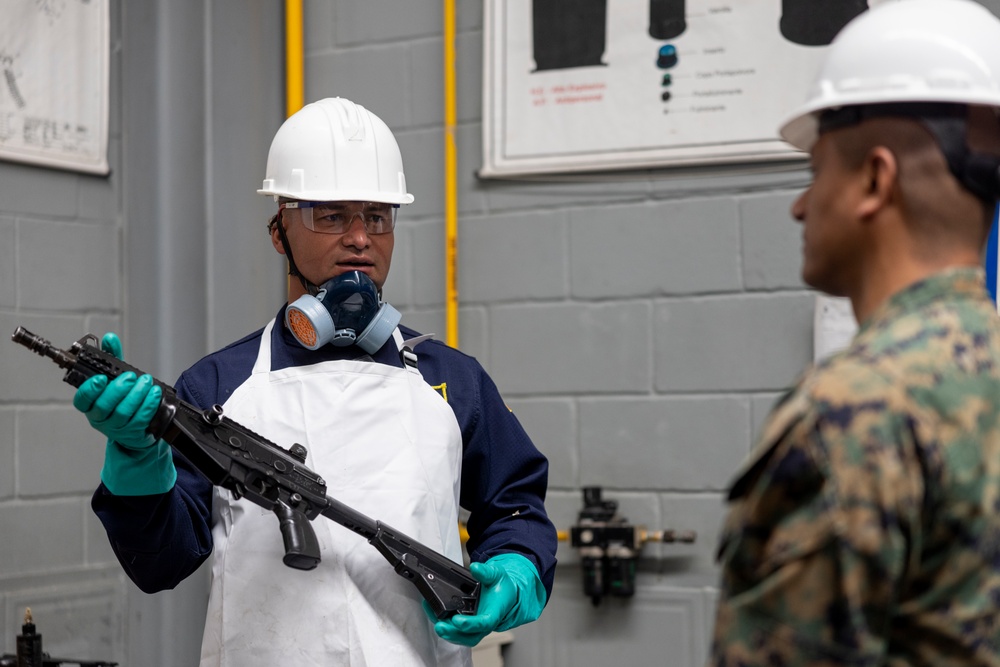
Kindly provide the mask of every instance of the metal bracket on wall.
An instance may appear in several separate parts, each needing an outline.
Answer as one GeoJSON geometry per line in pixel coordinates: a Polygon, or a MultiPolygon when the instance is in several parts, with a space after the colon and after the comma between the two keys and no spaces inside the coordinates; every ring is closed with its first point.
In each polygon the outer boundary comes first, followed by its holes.
{"type": "Polygon", "coordinates": [[[644,527],[630,524],[627,519],[619,514],[617,501],[602,499],[602,488],[595,486],[583,487],[584,506],[578,516],[578,522],[570,528],[569,534],[560,533],[560,539],[564,540],[568,537],[573,547],[579,549],[583,574],[583,593],[590,597],[594,606],[598,606],[604,596],[631,597],[635,594],[636,564],[643,546],[649,542],[671,543],[675,542],[692,543],[696,540],[696,532],[671,530],[649,531],[644,527]]]}

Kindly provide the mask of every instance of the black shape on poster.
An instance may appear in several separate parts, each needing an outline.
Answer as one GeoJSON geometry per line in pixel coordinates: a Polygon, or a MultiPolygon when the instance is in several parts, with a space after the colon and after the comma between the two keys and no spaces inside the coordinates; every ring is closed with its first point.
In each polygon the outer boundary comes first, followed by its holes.
{"type": "Polygon", "coordinates": [[[649,25],[648,31],[651,37],[658,40],[669,40],[678,37],[685,31],[687,26],[685,17],[686,7],[686,0],[650,0],[649,25]]]}
{"type": "Polygon", "coordinates": [[[606,44],[607,18],[607,0],[533,0],[533,46],[536,71],[607,65],[603,61],[606,44]]]}
{"type": "Polygon", "coordinates": [[[820,46],[829,45],[835,36],[848,22],[868,9],[868,0],[783,0],[780,30],[784,38],[791,42],[806,46],[820,46]]]}

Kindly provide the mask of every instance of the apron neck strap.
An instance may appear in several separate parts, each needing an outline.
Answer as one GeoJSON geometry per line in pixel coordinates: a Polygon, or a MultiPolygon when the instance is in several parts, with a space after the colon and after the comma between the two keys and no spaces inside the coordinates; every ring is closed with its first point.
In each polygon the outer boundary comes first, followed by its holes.
{"type": "Polygon", "coordinates": [[[272,319],[265,327],[262,334],[258,354],[254,366],[252,370],[252,374],[266,373],[270,372],[271,366],[271,352],[272,346],[271,344],[272,332],[275,325],[276,319],[272,319]]]}
{"type": "Polygon", "coordinates": [[[417,356],[414,350],[416,346],[425,341],[434,337],[434,334],[427,334],[415,337],[404,341],[401,333],[397,326],[393,332],[393,338],[395,342],[405,369],[412,372],[419,374],[417,366],[417,356]]]}

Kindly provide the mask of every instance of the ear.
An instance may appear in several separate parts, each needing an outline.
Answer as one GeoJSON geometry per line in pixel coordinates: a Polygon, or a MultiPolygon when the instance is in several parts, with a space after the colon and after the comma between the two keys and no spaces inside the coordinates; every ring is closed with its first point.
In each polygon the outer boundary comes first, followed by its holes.
{"type": "Polygon", "coordinates": [[[858,202],[857,213],[862,220],[871,219],[874,215],[893,203],[899,170],[899,165],[895,155],[890,149],[884,146],[875,146],[869,152],[865,158],[860,170],[862,195],[858,202]]]}
{"type": "Polygon", "coordinates": [[[269,223],[269,229],[273,247],[282,255],[286,254],[285,249],[280,236],[279,227],[282,223],[280,213],[276,213],[269,223]]]}

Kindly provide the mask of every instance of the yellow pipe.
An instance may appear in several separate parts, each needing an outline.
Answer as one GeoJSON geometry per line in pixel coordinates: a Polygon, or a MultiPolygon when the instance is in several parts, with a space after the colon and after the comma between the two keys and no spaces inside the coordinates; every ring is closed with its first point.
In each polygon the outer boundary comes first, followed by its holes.
{"type": "Polygon", "coordinates": [[[444,148],[445,168],[445,287],[446,344],[457,348],[459,343],[458,324],[457,249],[457,220],[458,216],[457,195],[457,155],[455,139],[456,106],[455,45],[455,0],[444,0],[444,84],[445,144],[444,148]]]}
{"type": "MultiPolygon", "coordinates": [[[[285,41],[286,117],[290,117],[304,105],[304,53],[302,0],[285,0],[285,41]]],[[[285,288],[290,289],[292,277],[288,275],[285,288]]]]}
{"type": "Polygon", "coordinates": [[[304,76],[303,17],[302,0],[285,0],[285,36],[286,58],[286,116],[290,116],[303,107],[304,103],[304,76]]]}

